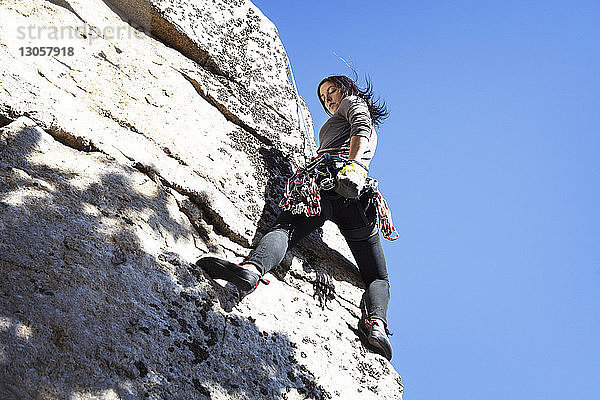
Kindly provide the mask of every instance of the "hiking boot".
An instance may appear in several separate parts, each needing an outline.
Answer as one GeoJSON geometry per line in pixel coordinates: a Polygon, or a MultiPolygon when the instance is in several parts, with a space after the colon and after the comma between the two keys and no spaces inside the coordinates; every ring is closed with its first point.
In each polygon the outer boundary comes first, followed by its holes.
{"type": "Polygon", "coordinates": [[[203,257],[196,262],[196,265],[203,269],[212,279],[224,279],[234,284],[239,289],[243,291],[248,291],[257,287],[260,281],[268,284],[268,281],[264,279],[258,274],[234,263],[214,257],[203,257]]]}
{"type": "Polygon", "coordinates": [[[369,319],[365,318],[360,318],[358,325],[358,330],[362,339],[366,341],[375,352],[385,357],[389,362],[392,358],[392,349],[388,334],[390,334],[383,321],[377,318],[373,318],[369,319]]]}

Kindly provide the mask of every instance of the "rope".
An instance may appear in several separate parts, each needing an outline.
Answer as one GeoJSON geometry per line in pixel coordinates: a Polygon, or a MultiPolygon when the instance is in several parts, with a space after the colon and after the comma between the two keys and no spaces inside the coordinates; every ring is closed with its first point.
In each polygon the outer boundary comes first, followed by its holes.
{"type": "MultiPolygon", "coordinates": [[[[347,152],[342,151],[340,152],[322,153],[312,158],[306,166],[297,170],[286,182],[284,194],[279,204],[280,207],[286,211],[290,211],[294,214],[303,214],[309,217],[321,215],[321,197],[320,192],[321,188],[317,182],[318,176],[324,173],[317,168],[323,163],[326,163],[334,157],[340,157],[347,156],[347,152]]],[[[330,177],[332,182],[334,177],[330,177]]]]}
{"type": "MultiPolygon", "coordinates": [[[[321,198],[320,191],[321,189],[317,183],[318,176],[324,173],[317,168],[323,163],[326,163],[334,157],[339,157],[345,155],[344,151],[339,153],[324,153],[312,158],[310,162],[304,167],[299,169],[287,180],[284,193],[279,205],[283,210],[292,212],[292,214],[303,214],[309,217],[318,216],[321,212],[321,198]]],[[[381,194],[378,188],[378,182],[374,179],[368,177],[371,190],[375,197],[378,216],[378,221],[383,237],[388,240],[393,241],[399,238],[399,234],[393,224],[391,211],[386,201],[381,194]]]]}
{"type": "Polygon", "coordinates": [[[320,215],[321,211],[321,201],[320,190],[316,182],[316,173],[305,169],[299,169],[293,176],[288,179],[282,199],[278,205],[286,211],[290,211],[294,214],[304,214],[308,217],[320,215]]]}
{"type": "Polygon", "coordinates": [[[296,109],[298,120],[298,126],[299,130],[305,134],[304,140],[305,148],[307,143],[311,153],[311,157],[315,158],[316,151],[314,141],[314,133],[311,135],[309,135],[308,129],[302,108],[299,94],[295,80],[291,63],[284,48],[284,53],[286,57],[289,73],[294,90],[296,101],[297,109],[296,109]]]}
{"type": "Polygon", "coordinates": [[[399,235],[396,229],[393,224],[392,219],[391,211],[388,206],[386,201],[383,197],[379,191],[377,191],[376,198],[377,208],[381,230],[383,237],[388,240],[391,241],[398,239],[399,235]]]}

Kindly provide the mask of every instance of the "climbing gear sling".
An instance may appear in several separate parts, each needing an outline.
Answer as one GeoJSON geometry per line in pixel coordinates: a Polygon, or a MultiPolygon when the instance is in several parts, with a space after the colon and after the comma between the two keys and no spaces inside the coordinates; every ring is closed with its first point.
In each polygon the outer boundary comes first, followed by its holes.
{"type": "MultiPolygon", "coordinates": [[[[297,170],[294,175],[288,178],[283,196],[280,202],[279,207],[296,215],[303,214],[309,217],[321,215],[321,191],[331,191],[335,189],[337,173],[349,163],[348,152],[339,152],[326,152],[312,158],[307,165],[297,170]]],[[[399,236],[393,224],[390,208],[378,189],[378,181],[368,176],[360,195],[369,190],[375,198],[378,214],[379,225],[384,238],[391,241],[396,240],[399,236]]]]}

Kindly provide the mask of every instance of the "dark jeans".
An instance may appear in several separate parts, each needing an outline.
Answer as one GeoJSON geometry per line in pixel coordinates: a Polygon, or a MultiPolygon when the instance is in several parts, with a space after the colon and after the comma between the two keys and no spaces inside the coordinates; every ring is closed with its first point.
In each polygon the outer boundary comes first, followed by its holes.
{"type": "Polygon", "coordinates": [[[313,217],[307,217],[303,214],[295,215],[288,211],[282,212],[277,219],[275,225],[260,241],[256,249],[252,251],[245,261],[256,266],[264,274],[268,272],[282,261],[288,248],[294,246],[297,242],[316,229],[322,226],[326,220],[331,220],[336,224],[345,238],[355,259],[362,278],[366,286],[365,299],[369,318],[377,317],[385,322],[390,295],[389,290],[389,282],[385,259],[378,232],[376,204],[371,193],[366,193],[358,199],[348,199],[333,193],[321,191],[321,215],[313,217]]]}

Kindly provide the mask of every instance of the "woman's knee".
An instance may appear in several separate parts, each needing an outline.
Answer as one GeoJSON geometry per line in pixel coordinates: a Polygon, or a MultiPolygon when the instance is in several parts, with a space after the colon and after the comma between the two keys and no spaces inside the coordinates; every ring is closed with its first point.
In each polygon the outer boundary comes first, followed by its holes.
{"type": "Polygon", "coordinates": [[[282,247],[287,248],[291,235],[291,229],[287,229],[284,227],[276,226],[272,229],[261,238],[260,242],[263,246],[270,247],[280,248],[282,247]]]}

